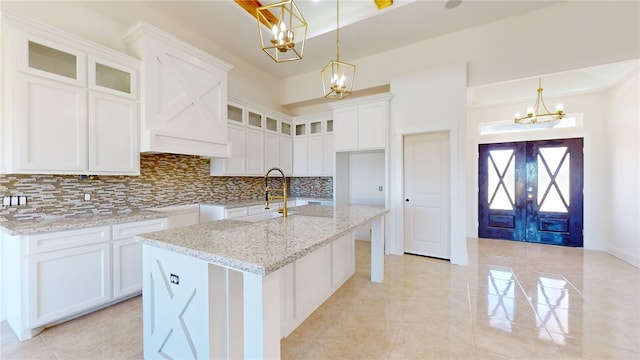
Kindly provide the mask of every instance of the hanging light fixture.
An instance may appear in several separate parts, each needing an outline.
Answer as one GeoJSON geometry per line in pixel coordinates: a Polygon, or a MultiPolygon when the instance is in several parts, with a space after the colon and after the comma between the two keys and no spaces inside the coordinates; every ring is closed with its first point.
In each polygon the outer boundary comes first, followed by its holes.
{"type": "Polygon", "coordinates": [[[337,22],[336,33],[336,59],[327,64],[321,71],[321,75],[323,86],[323,92],[325,98],[343,99],[351,94],[355,75],[355,65],[350,64],[340,61],[339,44],[339,0],[336,0],[336,15],[337,22]]]}
{"type": "Polygon", "coordinates": [[[537,98],[534,106],[527,109],[527,113],[523,116],[519,113],[515,113],[514,122],[517,124],[532,124],[556,121],[565,117],[564,109],[562,104],[557,104],[554,112],[549,111],[544,102],[542,95],[543,89],[541,86],[541,81],[539,78],[539,85],[537,91],[537,98]],[[540,105],[545,112],[540,113],[540,105]]]}
{"type": "Polygon", "coordinates": [[[276,62],[284,62],[298,60],[302,59],[305,45],[307,28],[307,23],[293,0],[286,0],[279,2],[262,6],[256,8],[256,17],[258,21],[258,26],[262,50],[276,62]]]}

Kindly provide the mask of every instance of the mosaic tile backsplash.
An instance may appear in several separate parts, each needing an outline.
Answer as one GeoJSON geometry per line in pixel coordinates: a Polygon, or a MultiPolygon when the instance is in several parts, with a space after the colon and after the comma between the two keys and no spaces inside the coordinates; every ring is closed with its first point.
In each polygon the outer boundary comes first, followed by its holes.
{"type": "MultiPolygon", "coordinates": [[[[27,195],[27,205],[16,207],[0,207],[0,221],[23,219],[32,219],[59,215],[70,216],[84,214],[107,213],[167,206],[183,205],[207,202],[247,201],[264,199],[264,177],[210,177],[210,164],[209,159],[184,155],[166,154],[141,154],[140,163],[140,176],[99,176],[92,179],[81,179],[76,175],[0,175],[0,196],[15,195],[27,195]],[[84,193],[89,193],[92,200],[84,201],[84,193]]],[[[332,198],[333,182],[331,177],[306,177],[304,178],[289,178],[289,195],[296,197],[332,198]]],[[[278,187],[281,180],[275,178],[270,180],[270,186],[278,187]]]]}

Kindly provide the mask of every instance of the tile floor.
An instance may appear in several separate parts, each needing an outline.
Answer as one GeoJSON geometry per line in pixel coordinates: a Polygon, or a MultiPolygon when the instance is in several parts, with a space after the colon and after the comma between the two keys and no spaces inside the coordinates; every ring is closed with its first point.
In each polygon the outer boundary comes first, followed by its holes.
{"type": "MultiPolygon", "coordinates": [[[[282,357],[286,359],[561,359],[640,359],[640,270],[602,252],[497,240],[470,239],[468,243],[470,262],[468,267],[453,266],[445,261],[409,255],[386,257],[385,281],[381,284],[371,283],[368,278],[368,242],[357,241],[357,273],[282,343],[282,357]]],[[[0,359],[142,359],[141,331],[142,327],[140,296],[118,305],[48,329],[31,340],[19,343],[5,322],[1,324],[1,340],[0,359]]]]}

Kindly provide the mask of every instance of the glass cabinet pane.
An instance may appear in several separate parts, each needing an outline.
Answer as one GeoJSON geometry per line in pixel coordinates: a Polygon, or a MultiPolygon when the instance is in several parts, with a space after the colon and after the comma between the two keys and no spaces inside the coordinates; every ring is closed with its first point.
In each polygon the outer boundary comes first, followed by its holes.
{"type": "Polygon", "coordinates": [[[287,135],[291,135],[291,124],[282,122],[281,125],[281,133],[287,135]]]}
{"type": "Polygon", "coordinates": [[[276,132],[277,130],[278,121],[275,119],[274,119],[267,117],[266,120],[266,129],[272,131],[276,132]]]}
{"type": "Polygon", "coordinates": [[[131,94],[131,74],[128,72],[113,68],[99,63],[95,63],[96,85],[115,90],[131,94]]]}
{"type": "Polygon", "coordinates": [[[248,123],[249,125],[262,128],[262,117],[260,114],[252,113],[254,112],[249,112],[248,119],[248,123]]]}
{"type": "Polygon", "coordinates": [[[44,71],[69,78],[73,79],[77,79],[77,56],[52,48],[30,41],[28,42],[28,66],[32,68],[44,71]]]}
{"type": "Polygon", "coordinates": [[[310,134],[321,134],[322,132],[322,122],[318,121],[319,122],[312,122],[308,125],[310,125],[310,134]]]}
{"type": "Polygon", "coordinates": [[[327,120],[326,123],[326,132],[328,133],[333,132],[333,120],[327,120]]]}
{"type": "Polygon", "coordinates": [[[228,112],[227,116],[228,120],[241,124],[243,123],[242,114],[243,112],[241,108],[231,105],[227,104],[227,112],[228,112]]]}
{"type": "Polygon", "coordinates": [[[306,124],[296,124],[295,127],[295,135],[306,135],[306,124]]]}

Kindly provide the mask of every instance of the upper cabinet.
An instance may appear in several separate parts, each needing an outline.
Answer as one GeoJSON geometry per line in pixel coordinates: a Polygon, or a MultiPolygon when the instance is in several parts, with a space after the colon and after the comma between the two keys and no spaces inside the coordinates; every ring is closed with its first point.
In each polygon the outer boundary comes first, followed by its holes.
{"type": "Polygon", "coordinates": [[[130,51],[143,62],[141,77],[141,152],[164,152],[212,157],[229,157],[230,151],[227,128],[227,84],[228,72],[233,66],[169,34],[142,21],[138,21],[129,28],[125,34],[125,41],[130,51]]]}
{"type": "Polygon", "coordinates": [[[230,96],[227,106],[229,142],[231,153],[229,158],[215,158],[211,160],[211,176],[263,176],[268,169],[274,167],[280,167],[288,177],[292,174],[292,127],[290,118],[286,115],[266,108],[235,96],[230,96]]]}
{"type": "Polygon", "coordinates": [[[376,150],[385,149],[387,145],[389,114],[389,107],[390,95],[388,94],[374,96],[336,103],[332,103],[334,123],[334,147],[336,152],[356,151],[367,150],[376,150]]]}
{"type": "Polygon", "coordinates": [[[138,119],[138,76],[139,60],[47,26],[13,15],[5,13],[3,17],[2,46],[2,89],[1,150],[0,173],[139,175],[138,119]]]}
{"type": "Polygon", "coordinates": [[[298,117],[294,118],[293,156],[293,176],[332,176],[334,172],[334,135],[333,133],[334,121],[331,113],[322,113],[311,115],[298,117]]]}

